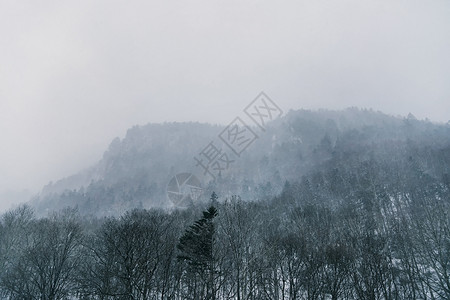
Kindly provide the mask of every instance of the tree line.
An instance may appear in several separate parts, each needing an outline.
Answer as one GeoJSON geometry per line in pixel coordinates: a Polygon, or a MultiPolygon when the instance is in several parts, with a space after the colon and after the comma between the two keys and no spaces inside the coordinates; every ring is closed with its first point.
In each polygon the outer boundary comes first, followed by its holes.
{"type": "Polygon", "coordinates": [[[287,184],[281,195],[265,202],[246,202],[236,196],[220,200],[214,192],[209,202],[183,210],[166,211],[135,209],[119,217],[99,218],[80,217],[72,208],[41,218],[35,218],[31,207],[23,206],[5,213],[2,217],[0,225],[0,292],[3,299],[236,299],[368,299],[450,299],[450,230],[448,189],[445,185],[417,190],[421,192],[388,197],[390,201],[383,201],[378,194],[368,189],[352,198],[334,205],[313,201],[296,201],[294,184],[287,184]]]}

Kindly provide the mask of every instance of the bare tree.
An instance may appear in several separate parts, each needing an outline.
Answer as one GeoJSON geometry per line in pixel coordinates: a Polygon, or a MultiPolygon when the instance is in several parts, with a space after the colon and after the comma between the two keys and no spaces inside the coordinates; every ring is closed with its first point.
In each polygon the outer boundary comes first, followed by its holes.
{"type": "Polygon", "coordinates": [[[5,279],[4,285],[11,299],[39,299],[54,300],[67,298],[70,295],[75,294],[76,282],[75,278],[76,274],[76,269],[80,260],[80,252],[82,236],[82,228],[73,211],[67,211],[51,217],[34,221],[30,224],[30,233],[26,247],[18,259],[14,261],[5,279]]]}

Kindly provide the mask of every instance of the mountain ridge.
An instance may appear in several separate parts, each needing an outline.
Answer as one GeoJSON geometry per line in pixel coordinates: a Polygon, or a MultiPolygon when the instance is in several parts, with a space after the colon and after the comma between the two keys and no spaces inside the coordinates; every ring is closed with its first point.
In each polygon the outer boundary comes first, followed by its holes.
{"type": "MultiPolygon", "coordinates": [[[[342,111],[320,110],[291,110],[283,116],[269,123],[266,131],[259,134],[259,138],[239,157],[235,157],[235,162],[229,171],[215,181],[203,179],[205,194],[215,190],[224,195],[240,194],[246,201],[274,197],[283,191],[286,182],[302,181],[302,177],[322,169],[330,168],[331,164],[348,160],[349,155],[359,156],[364,161],[371,158],[378,162],[407,155],[415,147],[423,151],[427,147],[435,151],[442,150],[443,164],[429,167],[428,172],[437,178],[445,175],[450,162],[446,150],[450,149],[450,125],[417,120],[410,115],[404,118],[395,117],[371,110],[350,108],[342,111]]],[[[195,166],[194,157],[211,141],[224,146],[217,137],[226,126],[194,122],[174,123],[150,124],[130,128],[123,139],[114,138],[98,163],[76,174],[48,185],[31,202],[38,212],[47,213],[52,209],[59,209],[69,206],[75,206],[84,214],[95,212],[101,215],[116,215],[133,208],[172,207],[165,190],[172,177],[181,172],[190,172],[201,178],[202,170],[195,166]]]]}

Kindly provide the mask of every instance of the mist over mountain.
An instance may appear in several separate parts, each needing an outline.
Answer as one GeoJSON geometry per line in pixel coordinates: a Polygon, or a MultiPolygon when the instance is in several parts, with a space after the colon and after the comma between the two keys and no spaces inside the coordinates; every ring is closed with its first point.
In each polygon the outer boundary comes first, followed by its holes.
{"type": "Polygon", "coordinates": [[[46,186],[30,203],[5,212],[0,219],[0,298],[5,299],[165,299],[189,300],[358,299],[450,299],[449,253],[450,229],[450,125],[417,120],[411,113],[406,117],[393,117],[380,112],[353,108],[342,111],[291,111],[261,126],[252,127],[245,117],[233,120],[228,126],[194,123],[149,124],[130,128],[123,139],[114,139],[98,163],[83,171],[46,186]]]}
{"type": "Polygon", "coordinates": [[[203,194],[198,201],[207,200],[213,190],[223,196],[239,195],[245,201],[266,200],[283,194],[285,202],[289,193],[297,195],[293,201],[300,201],[336,204],[341,203],[347,197],[366,189],[375,188],[377,193],[383,192],[387,199],[412,188],[417,184],[448,185],[450,178],[450,125],[417,120],[412,114],[405,118],[389,116],[380,112],[352,108],[342,111],[321,110],[317,111],[300,110],[287,112],[284,116],[269,123],[265,131],[252,128],[259,136],[240,156],[233,156],[233,163],[214,180],[197,165],[194,159],[212,140],[223,150],[227,147],[217,138],[226,126],[195,123],[177,123],[149,124],[130,128],[123,139],[114,139],[97,164],[81,172],[47,185],[31,202],[38,214],[44,215],[51,211],[75,206],[81,214],[94,214],[98,216],[119,215],[132,208],[169,208],[173,206],[167,195],[167,184],[177,173],[188,172],[194,174],[202,182],[203,194]]]}
{"type": "Polygon", "coordinates": [[[0,1],[0,133],[0,300],[450,300],[450,120],[450,1],[319,1],[24,1],[0,1]]]}

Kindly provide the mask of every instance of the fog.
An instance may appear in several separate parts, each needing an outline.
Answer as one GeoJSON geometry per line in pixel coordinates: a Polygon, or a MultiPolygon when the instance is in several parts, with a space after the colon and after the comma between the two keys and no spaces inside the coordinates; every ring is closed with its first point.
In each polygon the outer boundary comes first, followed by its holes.
{"type": "MultiPolygon", "coordinates": [[[[0,128],[3,137],[0,146],[0,191],[24,191],[37,192],[45,184],[83,169],[101,158],[103,152],[114,137],[124,135],[129,127],[150,122],[189,121],[228,123],[263,89],[285,111],[292,109],[341,109],[352,106],[370,108],[394,115],[406,115],[410,112],[420,119],[428,118],[436,122],[447,122],[450,118],[450,55],[450,1],[356,1],[315,1],[59,1],[1,1],[0,8],[0,128]]],[[[2,206],[9,205],[6,199],[0,199],[2,206]]]]}

